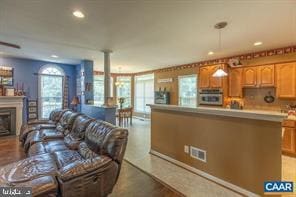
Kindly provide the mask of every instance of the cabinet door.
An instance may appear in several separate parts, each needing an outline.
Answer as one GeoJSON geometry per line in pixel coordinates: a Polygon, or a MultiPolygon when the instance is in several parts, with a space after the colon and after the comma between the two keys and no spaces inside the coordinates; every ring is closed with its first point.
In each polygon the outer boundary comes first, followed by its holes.
{"type": "Polygon", "coordinates": [[[296,137],[295,132],[295,128],[283,127],[283,131],[282,146],[282,150],[286,152],[293,153],[295,153],[296,151],[296,147],[295,143],[296,137]]]}
{"type": "Polygon", "coordinates": [[[266,65],[262,66],[259,66],[258,69],[257,78],[258,76],[258,85],[261,87],[273,87],[274,85],[274,65],[266,65]]]}
{"type": "Polygon", "coordinates": [[[207,67],[200,67],[199,72],[199,88],[209,88],[210,86],[210,68],[206,66],[207,67]]]}
{"type": "Polygon", "coordinates": [[[243,71],[243,86],[246,87],[256,87],[257,85],[257,67],[247,67],[249,68],[244,68],[243,71]]]}
{"type": "Polygon", "coordinates": [[[229,72],[229,96],[232,97],[242,97],[242,68],[234,68],[236,69],[231,69],[229,72]]]}
{"type": "Polygon", "coordinates": [[[280,98],[296,98],[296,64],[294,63],[286,63],[284,64],[277,64],[276,66],[277,86],[276,93],[277,91],[277,97],[280,98]]]}
{"type": "MultiPolygon", "coordinates": [[[[208,67],[210,68],[210,87],[213,88],[221,88],[222,86],[222,77],[215,77],[211,76],[220,68],[220,65],[216,66],[212,66],[208,67]]],[[[223,68],[222,65],[221,68],[223,68]]]]}

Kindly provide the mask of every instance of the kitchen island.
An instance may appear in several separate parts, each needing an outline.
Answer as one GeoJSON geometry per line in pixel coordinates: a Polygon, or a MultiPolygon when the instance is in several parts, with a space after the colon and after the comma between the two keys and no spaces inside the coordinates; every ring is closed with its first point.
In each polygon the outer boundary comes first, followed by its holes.
{"type": "Polygon", "coordinates": [[[281,180],[281,122],[286,116],[286,114],[275,112],[244,110],[235,110],[219,108],[200,107],[194,108],[169,105],[150,105],[151,109],[151,153],[168,160],[196,173],[241,193],[248,196],[256,195],[263,195],[264,181],[273,180],[281,180]],[[196,153],[199,149],[198,155],[201,160],[192,157],[190,153],[196,153]]]}

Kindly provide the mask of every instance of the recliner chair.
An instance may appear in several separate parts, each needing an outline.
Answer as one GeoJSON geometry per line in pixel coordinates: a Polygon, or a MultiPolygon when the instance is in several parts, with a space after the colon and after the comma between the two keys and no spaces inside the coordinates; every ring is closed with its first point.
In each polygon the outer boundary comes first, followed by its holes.
{"type": "Polygon", "coordinates": [[[50,141],[48,140],[53,140],[58,138],[62,138],[69,133],[69,130],[71,130],[73,124],[77,116],[81,115],[82,114],[71,112],[73,111],[65,111],[62,116],[56,125],[56,127],[54,128],[40,129],[29,132],[24,143],[24,148],[26,153],[31,145],[32,146],[35,143],[45,140],[50,141]]]}
{"type": "Polygon", "coordinates": [[[42,140],[31,145],[28,150],[28,155],[31,156],[39,154],[50,153],[52,153],[58,151],[70,149],[75,150],[77,150],[80,143],[80,142],[84,140],[84,137],[86,129],[91,122],[96,120],[87,117],[89,116],[83,115],[79,115],[75,120],[72,127],[71,128],[70,132],[63,138],[58,138],[47,140],[46,138],[42,140]]]}
{"type": "Polygon", "coordinates": [[[66,111],[69,111],[69,109],[63,109],[65,110],[59,109],[55,110],[54,110],[51,112],[48,120],[36,120],[30,121],[22,125],[20,132],[19,139],[22,143],[24,143],[28,134],[29,133],[36,130],[45,129],[55,128],[56,126],[56,125],[62,116],[66,111]]]}
{"type": "Polygon", "coordinates": [[[37,155],[28,158],[5,166],[0,169],[0,186],[3,187],[7,186],[32,187],[33,191],[33,196],[58,195],[65,197],[80,196],[80,197],[95,196],[106,196],[111,193],[114,186],[117,181],[127,143],[128,131],[122,128],[118,128],[110,124],[103,121],[93,121],[87,126],[85,134],[84,141],[79,144],[77,151],[73,150],[67,150],[37,155]]]}

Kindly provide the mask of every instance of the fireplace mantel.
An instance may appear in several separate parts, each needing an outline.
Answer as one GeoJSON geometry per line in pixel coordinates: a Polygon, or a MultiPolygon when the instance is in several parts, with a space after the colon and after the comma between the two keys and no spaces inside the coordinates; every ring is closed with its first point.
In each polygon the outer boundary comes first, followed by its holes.
{"type": "Polygon", "coordinates": [[[25,96],[0,96],[0,108],[16,108],[16,135],[19,135],[21,126],[23,121],[23,104],[25,96]]]}

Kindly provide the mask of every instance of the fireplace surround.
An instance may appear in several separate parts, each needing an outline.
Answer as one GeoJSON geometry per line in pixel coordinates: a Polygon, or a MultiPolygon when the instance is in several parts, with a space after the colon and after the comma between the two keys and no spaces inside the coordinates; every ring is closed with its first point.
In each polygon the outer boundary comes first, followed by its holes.
{"type": "MultiPolygon", "coordinates": [[[[7,128],[11,126],[11,135],[19,135],[20,130],[23,120],[23,108],[24,96],[0,96],[0,117],[6,121],[5,125],[2,125],[6,127],[7,128]],[[10,113],[10,125],[8,124],[9,120],[9,118],[4,116],[8,116],[8,113],[10,113]],[[9,111],[6,110],[8,109],[13,109],[9,111]],[[1,115],[2,112],[2,117],[1,115]]],[[[4,130],[3,135],[7,135],[9,134],[5,134],[5,132],[4,130]]],[[[0,135],[1,137],[1,133],[0,135]]]]}

